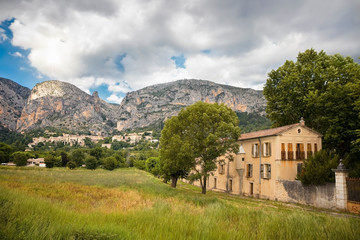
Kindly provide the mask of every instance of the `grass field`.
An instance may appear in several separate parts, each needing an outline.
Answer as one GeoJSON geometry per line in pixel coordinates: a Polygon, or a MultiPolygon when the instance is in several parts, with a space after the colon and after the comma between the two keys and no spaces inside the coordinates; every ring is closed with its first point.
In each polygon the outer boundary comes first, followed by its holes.
{"type": "Polygon", "coordinates": [[[200,193],[200,189],[181,182],[178,189],[174,189],[145,172],[134,169],[119,169],[111,172],[103,170],[81,170],[0,167],[0,239],[342,239],[360,239],[360,217],[343,214],[332,214],[298,206],[276,202],[237,197],[221,193],[210,192],[205,196],[200,193]]]}

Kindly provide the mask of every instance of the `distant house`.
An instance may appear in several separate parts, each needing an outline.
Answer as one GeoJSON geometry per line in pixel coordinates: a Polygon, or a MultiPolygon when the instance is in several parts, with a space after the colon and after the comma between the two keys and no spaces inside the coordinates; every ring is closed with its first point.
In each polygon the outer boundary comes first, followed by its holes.
{"type": "Polygon", "coordinates": [[[27,166],[33,166],[46,167],[45,161],[44,158],[30,158],[32,159],[28,159],[27,162],[27,166]]]}
{"type": "Polygon", "coordinates": [[[257,197],[275,200],[279,192],[277,188],[277,181],[286,180],[295,180],[297,174],[301,172],[303,161],[322,148],[321,134],[305,126],[305,122],[301,119],[300,123],[254,132],[242,134],[239,140],[239,151],[234,157],[234,161],[230,162],[223,156],[219,159],[225,159],[224,164],[218,165],[217,170],[213,172],[213,176],[209,176],[207,189],[231,192],[231,193],[257,197]]]}
{"type": "Polygon", "coordinates": [[[101,146],[102,148],[106,148],[111,149],[111,144],[102,144],[101,146]]]}

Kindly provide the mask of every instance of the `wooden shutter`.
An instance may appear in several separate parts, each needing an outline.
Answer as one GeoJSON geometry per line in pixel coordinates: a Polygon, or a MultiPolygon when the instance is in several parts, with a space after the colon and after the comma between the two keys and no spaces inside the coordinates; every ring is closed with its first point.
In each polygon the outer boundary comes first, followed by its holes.
{"type": "Polygon", "coordinates": [[[271,164],[266,165],[268,166],[267,172],[267,176],[270,180],[271,176],[271,164]]]}
{"type": "Polygon", "coordinates": [[[261,178],[264,178],[264,164],[261,164],[260,167],[260,172],[261,178]]]}

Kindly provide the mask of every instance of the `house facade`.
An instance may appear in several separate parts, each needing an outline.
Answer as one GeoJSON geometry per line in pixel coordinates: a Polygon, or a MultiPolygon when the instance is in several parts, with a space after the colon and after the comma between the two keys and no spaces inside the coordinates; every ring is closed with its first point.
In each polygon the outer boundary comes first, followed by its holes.
{"type": "Polygon", "coordinates": [[[285,126],[277,128],[242,134],[239,140],[239,151],[234,157],[234,161],[230,162],[223,157],[219,158],[225,159],[224,163],[218,166],[217,170],[208,178],[208,189],[216,191],[226,191],[235,194],[258,197],[267,199],[276,200],[282,192],[277,189],[277,182],[283,180],[295,180],[298,173],[301,172],[303,161],[322,148],[322,143],[321,139],[322,135],[305,126],[305,122],[301,119],[300,123],[285,126]]]}

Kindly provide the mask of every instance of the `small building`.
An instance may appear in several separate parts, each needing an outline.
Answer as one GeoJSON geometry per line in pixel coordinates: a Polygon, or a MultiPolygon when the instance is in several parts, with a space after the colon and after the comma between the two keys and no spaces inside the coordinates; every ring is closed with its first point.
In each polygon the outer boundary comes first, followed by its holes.
{"type": "Polygon", "coordinates": [[[298,173],[301,172],[303,161],[322,148],[321,134],[305,126],[305,122],[301,119],[300,123],[259,131],[242,134],[239,140],[239,151],[234,157],[234,161],[230,162],[224,156],[219,158],[224,160],[223,164],[219,164],[217,169],[208,180],[208,189],[218,191],[225,191],[230,193],[276,200],[279,193],[277,190],[277,182],[283,180],[295,180],[298,173]]]}
{"type": "Polygon", "coordinates": [[[45,161],[44,158],[30,158],[32,159],[28,159],[27,162],[27,166],[33,166],[46,167],[45,161]]]}
{"type": "Polygon", "coordinates": [[[102,144],[101,146],[102,148],[106,148],[111,149],[111,144],[102,144]]]}

